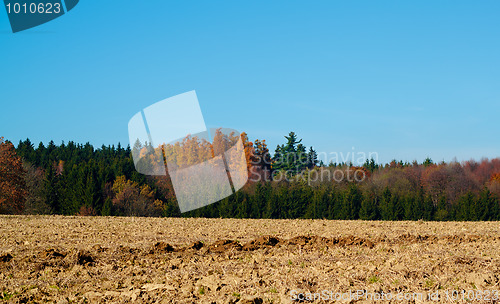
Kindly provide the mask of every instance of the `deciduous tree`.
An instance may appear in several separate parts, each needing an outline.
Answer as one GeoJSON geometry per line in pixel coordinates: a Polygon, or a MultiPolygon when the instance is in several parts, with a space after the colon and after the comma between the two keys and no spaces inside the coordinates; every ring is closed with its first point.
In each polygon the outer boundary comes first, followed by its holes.
{"type": "Polygon", "coordinates": [[[23,213],[26,191],[26,187],[24,177],[25,172],[22,163],[22,159],[18,156],[12,143],[4,141],[4,137],[0,137],[0,213],[16,214],[23,213]]]}

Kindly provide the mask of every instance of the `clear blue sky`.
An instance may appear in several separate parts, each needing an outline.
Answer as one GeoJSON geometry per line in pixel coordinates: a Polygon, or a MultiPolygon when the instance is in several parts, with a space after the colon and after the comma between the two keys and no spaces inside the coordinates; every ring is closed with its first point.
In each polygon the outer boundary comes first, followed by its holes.
{"type": "Polygon", "coordinates": [[[63,141],[90,142],[94,145],[128,143],[127,126],[129,120],[136,112],[162,99],[191,90],[196,90],[207,125],[228,127],[247,132],[251,138],[267,139],[272,152],[289,131],[295,131],[305,144],[324,152],[377,152],[381,163],[396,159],[423,161],[428,155],[436,161],[500,156],[500,1],[164,1],[94,1],[82,0],[73,10],[58,19],[24,32],[12,34],[5,9],[0,8],[0,135],[16,143],[28,137],[34,142],[63,141]]]}

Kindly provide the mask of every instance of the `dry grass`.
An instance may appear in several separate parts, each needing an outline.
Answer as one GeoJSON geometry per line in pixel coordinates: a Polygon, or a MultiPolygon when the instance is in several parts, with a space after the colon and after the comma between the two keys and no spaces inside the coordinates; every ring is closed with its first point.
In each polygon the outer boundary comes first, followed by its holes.
{"type": "MultiPolygon", "coordinates": [[[[445,302],[444,292],[455,290],[500,290],[500,222],[483,223],[385,222],[302,220],[175,219],[37,216],[1,216],[0,221],[0,302],[29,302],[82,303],[86,302],[189,303],[289,303],[292,290],[303,293],[364,291],[381,293],[416,292],[430,294],[438,292],[442,295],[441,302],[445,302]]],[[[325,302],[317,299],[315,303],[325,302]]]]}

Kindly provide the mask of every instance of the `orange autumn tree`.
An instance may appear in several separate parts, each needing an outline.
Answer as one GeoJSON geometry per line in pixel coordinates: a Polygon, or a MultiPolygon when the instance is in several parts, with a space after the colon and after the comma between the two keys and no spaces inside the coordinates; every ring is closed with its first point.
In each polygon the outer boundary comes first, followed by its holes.
{"type": "Polygon", "coordinates": [[[268,181],[272,180],[272,170],[271,165],[272,161],[270,153],[265,140],[261,140],[257,139],[253,142],[249,141],[248,136],[244,131],[241,135],[243,145],[245,153],[248,174],[248,178],[249,182],[261,182],[268,181]]]}
{"type": "Polygon", "coordinates": [[[490,181],[493,182],[500,182],[500,173],[495,173],[491,176],[490,181]]]}
{"type": "Polygon", "coordinates": [[[500,197],[500,173],[493,173],[488,184],[488,187],[490,191],[500,197]]]}
{"type": "Polygon", "coordinates": [[[24,178],[24,171],[21,158],[17,156],[13,144],[9,142],[5,142],[3,137],[0,137],[0,213],[15,214],[19,214],[23,211],[26,192],[24,178]]]}
{"type": "Polygon", "coordinates": [[[147,185],[140,185],[136,181],[127,180],[125,176],[118,176],[112,187],[115,195],[112,201],[114,206],[120,215],[131,216],[159,216],[162,208],[164,203],[160,200],[155,200],[155,191],[147,185]]]}

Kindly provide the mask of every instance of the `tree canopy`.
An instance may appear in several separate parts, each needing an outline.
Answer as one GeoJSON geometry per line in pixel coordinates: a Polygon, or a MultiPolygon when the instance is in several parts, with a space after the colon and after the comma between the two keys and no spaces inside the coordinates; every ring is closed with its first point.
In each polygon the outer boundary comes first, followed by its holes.
{"type": "Polygon", "coordinates": [[[188,137],[171,146],[165,146],[164,155],[146,144],[136,143],[134,149],[120,145],[95,148],[89,143],[79,144],[72,142],[57,144],[51,141],[45,146],[42,142],[36,146],[27,138],[16,146],[0,138],[0,213],[15,214],[42,214],[144,216],[189,216],[255,218],[309,218],[387,220],[500,220],[500,159],[435,164],[429,157],[421,163],[409,163],[395,160],[388,164],[379,164],[373,159],[367,159],[360,167],[343,163],[324,166],[313,147],[306,148],[296,133],[290,132],[276,149],[274,155],[270,153],[265,140],[250,141],[245,133],[226,136],[217,133],[213,145],[199,138],[188,137]],[[236,142],[240,137],[245,153],[249,180],[243,189],[211,205],[181,215],[169,176],[149,176],[138,173],[135,169],[132,154],[134,150],[151,156],[154,161],[175,160],[179,166],[188,166],[220,154],[236,142]]]}

